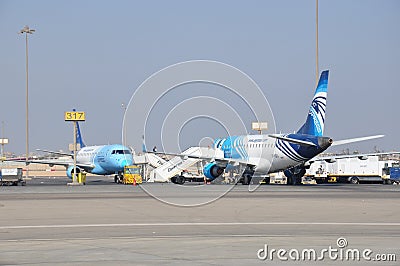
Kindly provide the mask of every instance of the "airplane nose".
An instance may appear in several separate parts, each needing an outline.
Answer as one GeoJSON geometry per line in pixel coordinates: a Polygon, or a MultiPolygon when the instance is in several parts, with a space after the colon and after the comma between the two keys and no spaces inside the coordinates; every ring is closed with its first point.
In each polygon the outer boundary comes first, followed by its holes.
{"type": "Polygon", "coordinates": [[[121,160],[120,163],[121,168],[123,168],[128,165],[129,165],[128,161],[124,159],[125,160],[121,160]]]}

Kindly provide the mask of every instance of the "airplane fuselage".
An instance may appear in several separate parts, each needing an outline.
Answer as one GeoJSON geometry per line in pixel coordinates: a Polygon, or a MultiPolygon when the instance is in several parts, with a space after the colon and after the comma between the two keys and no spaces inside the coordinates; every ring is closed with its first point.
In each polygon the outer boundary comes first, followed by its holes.
{"type": "Polygon", "coordinates": [[[133,160],[132,155],[128,148],[122,145],[117,144],[113,145],[89,146],[85,147],[80,150],[77,155],[77,163],[82,164],[93,165],[92,169],[86,171],[93,174],[103,175],[107,175],[122,172],[125,166],[133,164],[133,160]]]}
{"type": "Polygon", "coordinates": [[[237,159],[246,161],[251,165],[255,165],[253,170],[257,173],[262,174],[266,174],[290,168],[297,165],[303,164],[330,146],[331,142],[330,138],[299,134],[280,135],[301,141],[307,141],[315,144],[315,146],[306,146],[292,143],[266,135],[254,135],[234,136],[223,139],[217,139],[214,143],[214,148],[221,150],[225,159],[237,159]]]}

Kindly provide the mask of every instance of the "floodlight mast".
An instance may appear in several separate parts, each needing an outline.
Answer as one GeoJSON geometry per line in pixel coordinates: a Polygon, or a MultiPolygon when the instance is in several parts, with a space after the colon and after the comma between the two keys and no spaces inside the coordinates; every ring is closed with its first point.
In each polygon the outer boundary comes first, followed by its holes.
{"type": "MultiPolygon", "coordinates": [[[[25,34],[26,55],[26,162],[28,161],[29,157],[29,108],[29,103],[28,76],[28,34],[32,34],[36,31],[34,29],[30,29],[27,25],[22,29],[20,30],[19,34],[25,34]]],[[[27,167],[26,176],[27,179],[29,176],[29,167],[27,167]]]]}

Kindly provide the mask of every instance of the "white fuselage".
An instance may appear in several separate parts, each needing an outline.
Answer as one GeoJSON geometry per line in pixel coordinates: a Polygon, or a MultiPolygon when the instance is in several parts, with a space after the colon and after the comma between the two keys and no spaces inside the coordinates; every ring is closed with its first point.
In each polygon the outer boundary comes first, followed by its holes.
{"type": "Polygon", "coordinates": [[[256,166],[254,170],[258,173],[266,174],[286,169],[305,162],[309,159],[300,156],[296,152],[290,145],[286,145],[285,149],[290,150],[285,153],[295,154],[296,158],[287,156],[278,145],[279,140],[276,139],[267,135],[248,135],[244,136],[237,136],[215,141],[215,148],[222,150],[224,154],[224,158],[228,158],[246,160],[250,164],[256,166]]]}

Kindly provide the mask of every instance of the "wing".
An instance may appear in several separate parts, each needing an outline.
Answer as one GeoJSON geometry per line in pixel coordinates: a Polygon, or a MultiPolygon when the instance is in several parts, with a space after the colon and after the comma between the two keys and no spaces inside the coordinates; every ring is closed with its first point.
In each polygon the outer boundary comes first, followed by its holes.
{"type": "Polygon", "coordinates": [[[150,152],[148,151],[147,153],[176,156],[183,158],[181,159],[186,159],[190,158],[208,161],[211,162],[216,162],[219,166],[224,167],[225,167],[229,164],[234,166],[241,165],[257,166],[247,160],[239,159],[228,158],[213,156],[205,156],[192,154],[176,153],[156,152],[150,152]]]}
{"type": "Polygon", "coordinates": [[[61,152],[53,151],[41,149],[37,149],[35,150],[45,152],[47,153],[60,155],[64,156],[68,156],[73,157],[73,154],[69,153],[65,153],[61,152]]]}
{"type": "MultiPolygon", "coordinates": [[[[4,161],[20,162],[28,165],[32,163],[33,164],[45,164],[50,166],[51,167],[55,165],[63,166],[68,167],[74,164],[73,160],[21,160],[15,161],[17,160],[11,160],[5,159],[4,161]]],[[[95,166],[91,164],[89,164],[77,163],[76,166],[80,168],[86,170],[84,171],[90,172],[95,166]]]]}

